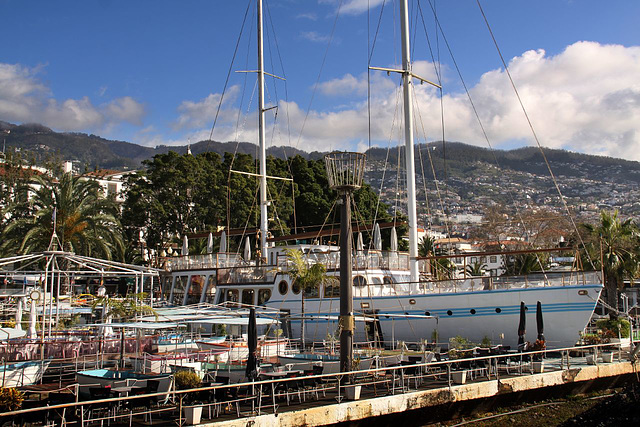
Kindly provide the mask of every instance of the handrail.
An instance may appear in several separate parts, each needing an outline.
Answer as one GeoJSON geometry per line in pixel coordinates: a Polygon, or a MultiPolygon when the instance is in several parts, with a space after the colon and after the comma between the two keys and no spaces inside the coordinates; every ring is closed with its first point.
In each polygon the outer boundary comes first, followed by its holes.
{"type": "MultiPolygon", "coordinates": [[[[156,397],[180,397],[187,394],[231,388],[252,387],[298,381],[302,378],[307,379],[334,379],[338,381],[337,390],[346,387],[340,383],[345,376],[352,378],[368,374],[402,371],[408,368],[418,368],[447,367],[448,383],[451,384],[451,373],[456,371],[451,370],[450,365],[455,364],[485,360],[492,360],[520,358],[531,357],[551,352],[561,353],[564,361],[564,353],[569,357],[569,353],[573,351],[584,352],[592,352],[604,347],[617,347],[617,351],[621,353],[621,343],[606,343],[601,344],[534,351],[530,351],[465,358],[442,361],[435,361],[396,366],[365,369],[347,372],[312,375],[306,375],[302,377],[296,377],[228,384],[184,390],[174,390],[130,396],[67,403],[12,411],[0,414],[0,416],[14,416],[42,411],[46,411],[76,407],[81,407],[102,403],[107,403],[156,397]]],[[[565,368],[563,362],[560,367],[563,371],[570,368],[570,364],[565,368]]],[[[368,385],[367,381],[359,381],[357,385],[368,385]]],[[[166,407],[158,409],[166,412],[166,407]]],[[[178,408],[178,404],[174,403],[175,407],[178,408]]]]}

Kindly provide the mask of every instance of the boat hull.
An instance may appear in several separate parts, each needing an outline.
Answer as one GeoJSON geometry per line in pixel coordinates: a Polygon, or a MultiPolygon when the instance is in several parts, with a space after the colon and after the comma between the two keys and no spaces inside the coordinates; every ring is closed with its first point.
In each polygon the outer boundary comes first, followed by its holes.
{"type": "Polygon", "coordinates": [[[28,362],[20,362],[6,365],[0,368],[2,371],[0,374],[0,378],[2,382],[2,387],[5,388],[20,387],[35,384],[40,381],[50,362],[48,361],[43,362],[37,361],[30,361],[28,362]]]}
{"type": "MultiPolygon", "coordinates": [[[[493,343],[513,346],[517,346],[520,302],[524,302],[528,309],[526,313],[527,331],[526,340],[532,342],[536,341],[536,302],[541,301],[545,328],[544,333],[548,347],[559,348],[573,346],[579,340],[579,336],[591,318],[602,289],[602,284],[578,286],[538,287],[469,292],[362,297],[354,297],[354,311],[380,313],[378,317],[384,341],[386,345],[400,341],[409,342],[419,342],[423,340],[445,342],[459,335],[477,344],[487,338],[493,343]],[[372,306],[376,311],[364,309],[372,306]]],[[[312,314],[339,314],[339,300],[325,299],[305,299],[305,313],[311,313],[310,318],[305,320],[305,333],[307,341],[321,341],[338,330],[337,315],[327,319],[314,319],[312,314]]],[[[268,302],[274,308],[288,309],[299,313],[299,302],[279,301],[268,302]]],[[[365,331],[365,322],[356,322],[355,341],[367,341],[371,339],[365,331]]],[[[293,338],[298,338],[300,333],[300,320],[290,322],[293,338]]]]}

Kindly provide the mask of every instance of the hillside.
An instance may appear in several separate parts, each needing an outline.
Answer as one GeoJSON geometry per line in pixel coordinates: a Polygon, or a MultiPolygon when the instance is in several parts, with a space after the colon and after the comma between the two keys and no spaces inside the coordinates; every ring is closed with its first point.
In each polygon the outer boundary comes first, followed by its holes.
{"type": "MultiPolygon", "coordinates": [[[[511,150],[491,150],[458,142],[447,142],[444,147],[441,141],[420,146],[416,154],[416,171],[418,179],[419,198],[425,199],[424,189],[426,189],[431,212],[450,215],[482,212],[488,206],[498,203],[509,206],[515,201],[524,206],[544,206],[559,210],[561,205],[543,157],[537,148],[527,147],[511,150]],[[435,173],[444,202],[437,204],[434,196],[437,192],[432,168],[435,173]]],[[[595,212],[601,208],[617,208],[628,214],[640,214],[640,163],[608,157],[588,155],[560,150],[545,149],[545,154],[567,201],[577,210],[595,212]]],[[[107,140],[98,136],[79,133],[59,133],[38,124],[16,125],[0,121],[0,130],[11,130],[2,134],[8,149],[19,149],[28,154],[24,157],[37,163],[46,160],[75,160],[78,170],[101,168],[121,170],[139,168],[143,160],[171,150],[181,153],[186,153],[187,146],[171,146],[145,147],[128,142],[107,140]]],[[[375,148],[368,150],[368,165],[365,178],[374,188],[380,189],[383,200],[395,205],[398,155],[404,157],[403,149],[375,148]]],[[[257,146],[251,143],[201,141],[190,146],[194,155],[210,150],[222,155],[226,152],[236,152],[257,155],[257,146]]],[[[322,157],[320,152],[307,153],[290,147],[270,147],[267,154],[282,158],[297,155],[315,159],[322,157]]],[[[400,211],[403,203],[398,203],[400,211]]]]}

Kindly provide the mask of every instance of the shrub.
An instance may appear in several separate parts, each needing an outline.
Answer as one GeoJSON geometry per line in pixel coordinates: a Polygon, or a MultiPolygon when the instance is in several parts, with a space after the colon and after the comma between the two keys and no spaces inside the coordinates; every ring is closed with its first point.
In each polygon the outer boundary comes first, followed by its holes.
{"type": "Polygon", "coordinates": [[[620,338],[629,338],[630,334],[630,325],[628,320],[622,319],[601,319],[596,322],[597,328],[603,330],[604,334],[614,338],[618,338],[618,329],[620,332],[620,338]]]}
{"type": "Polygon", "coordinates": [[[175,375],[176,388],[180,390],[184,390],[196,388],[201,385],[201,380],[199,376],[195,373],[191,371],[185,370],[181,370],[183,371],[178,371],[175,375]]]}
{"type": "Polygon", "coordinates": [[[24,398],[24,394],[18,390],[14,388],[0,388],[0,410],[3,412],[13,411],[21,408],[24,398]]]}

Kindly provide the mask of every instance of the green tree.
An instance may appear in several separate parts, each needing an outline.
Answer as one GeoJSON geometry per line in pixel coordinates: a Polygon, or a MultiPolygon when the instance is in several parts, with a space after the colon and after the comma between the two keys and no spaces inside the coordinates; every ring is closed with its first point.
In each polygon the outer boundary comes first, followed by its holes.
{"type": "Polygon", "coordinates": [[[120,223],[117,218],[118,206],[113,197],[103,197],[101,187],[96,181],[80,177],[74,177],[70,174],[64,174],[58,182],[49,176],[35,176],[30,186],[33,196],[29,202],[34,215],[17,219],[8,224],[3,231],[2,249],[6,251],[11,249],[18,253],[31,253],[48,249],[53,235],[55,217],[55,230],[58,240],[53,242],[58,249],[88,256],[97,256],[109,259],[116,258],[120,259],[124,249],[120,223]]]}
{"type": "Polygon", "coordinates": [[[336,281],[335,277],[326,275],[326,267],[320,263],[315,263],[311,265],[305,258],[304,254],[299,250],[288,249],[286,252],[288,264],[289,264],[288,273],[292,281],[292,286],[296,286],[300,288],[301,292],[301,341],[304,348],[305,340],[305,322],[304,318],[305,312],[304,306],[305,294],[310,293],[317,293],[321,284],[336,281]]]}
{"type": "Polygon", "coordinates": [[[470,264],[466,266],[466,274],[470,276],[475,277],[484,275],[484,271],[487,266],[487,265],[479,261],[476,261],[472,264],[470,264]]]}
{"type": "Polygon", "coordinates": [[[625,278],[633,281],[639,270],[638,264],[640,260],[639,251],[639,231],[637,225],[629,218],[623,221],[618,215],[618,211],[609,212],[602,210],[600,216],[600,221],[596,224],[581,224],[581,229],[586,232],[586,250],[595,267],[603,269],[604,275],[607,304],[615,310],[609,310],[610,320],[617,319],[618,295],[619,290],[624,286],[625,278]]]}

